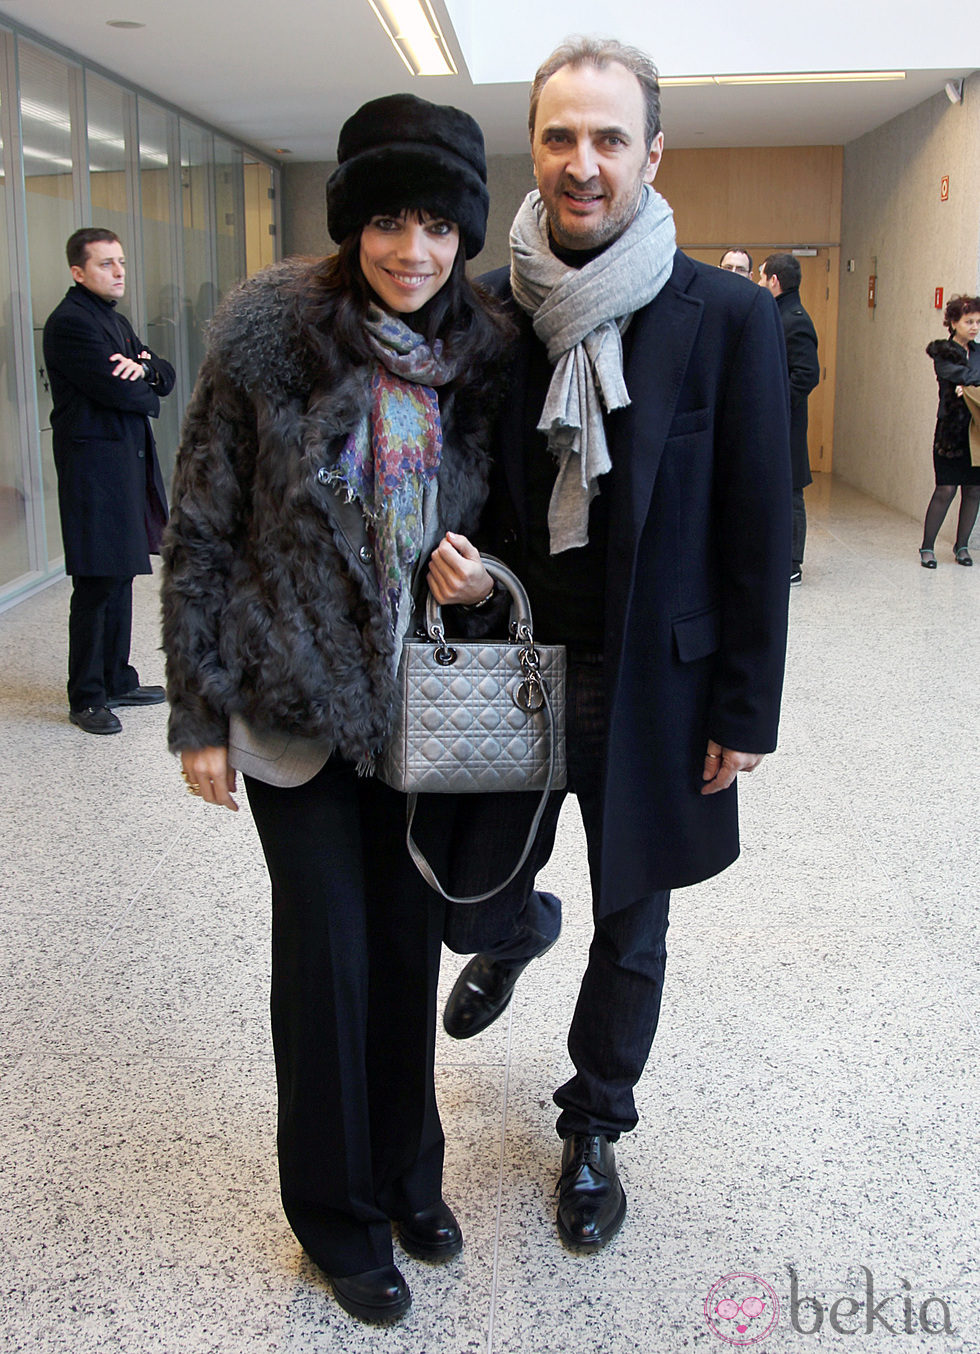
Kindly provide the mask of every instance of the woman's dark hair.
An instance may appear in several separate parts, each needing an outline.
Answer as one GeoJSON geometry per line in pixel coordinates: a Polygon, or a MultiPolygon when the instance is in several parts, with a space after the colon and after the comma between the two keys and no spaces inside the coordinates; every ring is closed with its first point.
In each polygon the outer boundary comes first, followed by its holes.
{"type": "Polygon", "coordinates": [[[958,295],[951,298],[947,303],[944,314],[944,322],[951,334],[955,324],[966,314],[980,312],[980,297],[972,296],[958,295]]]}
{"type": "MultiPolygon", "coordinates": [[[[379,304],[360,267],[360,229],[346,237],[335,254],[320,261],[302,283],[301,323],[306,337],[324,364],[326,378],[340,374],[332,371],[338,352],[356,365],[374,360],[363,325],[370,306],[379,304]]],[[[431,344],[441,338],[459,365],[460,379],[465,380],[470,371],[483,371],[499,357],[515,330],[495,299],[476,289],[466,276],[464,251],[460,246],[446,282],[432,298],[416,312],[399,316],[431,344]]],[[[386,213],[397,219],[401,211],[386,213]]]]}

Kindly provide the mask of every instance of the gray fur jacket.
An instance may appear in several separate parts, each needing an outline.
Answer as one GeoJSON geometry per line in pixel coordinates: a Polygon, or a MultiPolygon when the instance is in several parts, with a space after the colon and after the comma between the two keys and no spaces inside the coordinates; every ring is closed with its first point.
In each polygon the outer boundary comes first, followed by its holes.
{"type": "MultiPolygon", "coordinates": [[[[163,549],[163,629],[172,750],[227,745],[229,717],[238,712],[254,726],[330,741],[351,762],[374,754],[388,737],[394,695],[393,642],[356,505],[344,505],[327,478],[348,434],[369,407],[369,368],[345,363],[343,379],[327,389],[318,380],[318,359],[302,332],[297,282],[311,263],[292,259],[254,276],[229,295],[210,326],[209,346],[185,417],[172,490],[172,511],[163,549]]],[[[488,380],[467,376],[440,390],[444,444],[438,479],[437,509],[439,529],[472,533],[487,491],[488,380]]]]}

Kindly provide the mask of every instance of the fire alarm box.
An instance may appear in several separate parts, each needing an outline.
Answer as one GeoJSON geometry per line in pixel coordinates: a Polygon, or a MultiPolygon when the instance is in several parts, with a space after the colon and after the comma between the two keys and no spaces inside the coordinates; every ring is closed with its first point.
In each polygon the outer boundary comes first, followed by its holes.
{"type": "Polygon", "coordinates": [[[868,305],[869,309],[874,309],[876,305],[876,289],[877,279],[876,274],[869,275],[868,290],[868,305]]]}
{"type": "Polygon", "coordinates": [[[943,310],[943,303],[944,291],[943,287],[936,287],[934,295],[934,306],[936,310],[943,310]]]}

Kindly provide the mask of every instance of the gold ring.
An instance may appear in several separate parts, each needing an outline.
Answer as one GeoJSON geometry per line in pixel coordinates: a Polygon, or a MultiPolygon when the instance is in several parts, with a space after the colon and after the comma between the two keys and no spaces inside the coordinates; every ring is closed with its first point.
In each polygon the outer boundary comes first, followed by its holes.
{"type": "Polygon", "coordinates": [[[187,782],[187,788],[188,792],[193,795],[200,795],[200,788],[199,784],[187,782]]]}

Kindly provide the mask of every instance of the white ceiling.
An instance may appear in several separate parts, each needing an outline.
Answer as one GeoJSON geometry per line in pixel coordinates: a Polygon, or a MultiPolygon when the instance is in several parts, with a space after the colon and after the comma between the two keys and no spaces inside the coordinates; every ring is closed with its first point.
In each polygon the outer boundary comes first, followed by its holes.
{"type": "Polygon", "coordinates": [[[980,63],[980,44],[968,23],[928,22],[922,0],[825,0],[820,8],[790,8],[770,0],[702,0],[655,5],[646,0],[539,0],[432,0],[463,73],[457,77],[414,79],[402,65],[365,0],[44,0],[0,0],[6,16],[264,151],[287,147],[287,161],[332,159],[341,122],[365,99],[404,89],[466,108],[482,123],[491,153],[516,153],[526,149],[527,88],[536,65],[567,33],[603,31],[649,50],[664,76],[818,70],[904,69],[909,73],[903,82],[852,85],[682,88],[664,90],[664,122],[667,146],[843,144],[942,90],[946,80],[967,74],[980,63]],[[105,26],[112,18],[141,22],[145,28],[124,31],[105,26]]]}

